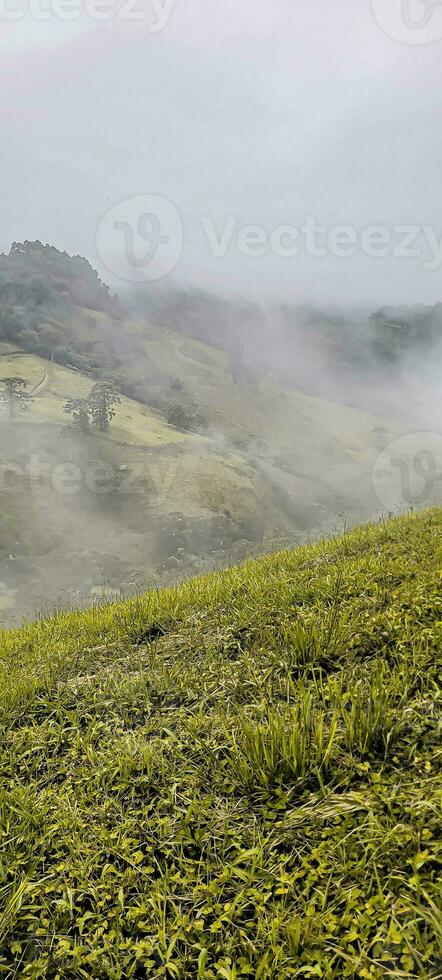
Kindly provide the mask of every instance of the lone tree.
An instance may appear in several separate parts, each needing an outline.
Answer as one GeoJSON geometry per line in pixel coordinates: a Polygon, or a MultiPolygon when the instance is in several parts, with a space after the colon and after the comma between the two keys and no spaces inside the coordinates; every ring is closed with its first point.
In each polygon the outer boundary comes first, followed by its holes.
{"type": "Polygon", "coordinates": [[[101,431],[105,432],[109,430],[110,423],[116,412],[115,405],[122,403],[117,386],[111,381],[107,382],[98,382],[92,389],[89,398],[89,402],[93,424],[101,431]]]}
{"type": "Polygon", "coordinates": [[[86,399],[76,398],[72,398],[67,401],[64,406],[63,411],[67,414],[71,415],[72,417],[74,427],[80,430],[83,434],[87,434],[90,430],[90,417],[92,409],[90,401],[86,399]]]}
{"type": "Polygon", "coordinates": [[[6,406],[8,416],[11,421],[18,415],[29,411],[31,402],[31,395],[26,392],[27,383],[24,379],[17,377],[10,377],[0,380],[0,403],[6,406]]]}
{"type": "Polygon", "coordinates": [[[195,408],[188,408],[178,403],[169,406],[166,415],[167,423],[182,432],[194,431],[195,432],[207,430],[208,426],[206,421],[195,408]]]}

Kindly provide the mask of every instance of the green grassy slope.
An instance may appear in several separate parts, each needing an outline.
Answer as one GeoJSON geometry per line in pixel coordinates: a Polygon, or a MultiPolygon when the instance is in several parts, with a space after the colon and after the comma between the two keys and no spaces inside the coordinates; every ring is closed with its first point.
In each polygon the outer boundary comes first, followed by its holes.
{"type": "MultiPolygon", "coordinates": [[[[12,345],[0,343],[0,379],[10,376],[18,376],[28,382],[28,391],[33,392],[32,415],[25,418],[28,422],[57,424],[65,430],[70,420],[62,410],[68,398],[87,398],[94,380],[79,372],[50,362],[37,356],[19,352],[19,348],[15,347],[12,354],[12,345]]],[[[122,396],[116,419],[109,432],[109,439],[126,444],[153,447],[186,441],[186,436],[166,424],[160,413],[151,410],[135,401],[122,396]]]]}
{"type": "Polygon", "coordinates": [[[319,976],[326,979],[442,977],[442,923],[440,882],[441,752],[442,512],[435,510],[356,530],[342,538],[279,554],[118,605],[54,618],[0,637],[2,742],[0,818],[1,850],[0,972],[4,977],[79,978],[278,978],[319,976]]]}

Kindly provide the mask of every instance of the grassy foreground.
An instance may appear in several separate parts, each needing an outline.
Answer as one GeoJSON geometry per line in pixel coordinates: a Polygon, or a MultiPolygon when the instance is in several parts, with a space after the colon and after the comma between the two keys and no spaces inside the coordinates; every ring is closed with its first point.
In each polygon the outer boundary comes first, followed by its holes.
{"type": "Polygon", "coordinates": [[[2,729],[0,811],[0,976],[44,978],[257,978],[316,977],[329,978],[442,977],[441,850],[441,764],[442,512],[432,511],[353,531],[343,538],[277,555],[116,606],[57,617],[0,637],[0,701],[2,729]]]}

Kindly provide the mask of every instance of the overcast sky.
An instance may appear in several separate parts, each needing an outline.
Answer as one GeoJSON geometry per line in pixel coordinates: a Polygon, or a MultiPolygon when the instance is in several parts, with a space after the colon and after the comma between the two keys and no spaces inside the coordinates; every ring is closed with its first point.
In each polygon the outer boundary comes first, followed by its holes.
{"type": "Polygon", "coordinates": [[[442,109],[442,6],[431,8],[416,0],[390,0],[177,0],[167,19],[167,1],[104,0],[105,21],[85,13],[86,0],[28,0],[2,0],[0,21],[2,225],[0,240],[4,249],[14,240],[39,239],[88,258],[110,282],[152,279],[163,273],[207,287],[282,298],[368,304],[442,301],[442,109]],[[325,228],[307,241],[306,218],[325,228]],[[403,226],[417,226],[414,241],[407,241],[403,226]],[[158,234],[165,238],[156,251],[148,242],[158,234]],[[226,226],[225,243],[215,243],[226,226]],[[378,13],[381,2],[389,16],[378,13]]]}

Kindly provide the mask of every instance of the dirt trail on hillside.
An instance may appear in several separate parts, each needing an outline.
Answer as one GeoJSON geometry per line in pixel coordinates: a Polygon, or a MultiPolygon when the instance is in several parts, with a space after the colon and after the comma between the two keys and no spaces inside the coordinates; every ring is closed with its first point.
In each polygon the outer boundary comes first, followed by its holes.
{"type": "Polygon", "coordinates": [[[184,349],[184,341],[181,341],[179,337],[173,336],[171,339],[176,354],[183,360],[188,362],[199,369],[203,369],[218,375],[219,371],[218,367],[214,365],[198,359],[186,353],[184,349]]]}
{"type": "Polygon", "coordinates": [[[44,375],[42,379],[29,393],[31,397],[35,397],[41,394],[47,388],[50,379],[49,372],[46,368],[44,371],[44,375]]]}

